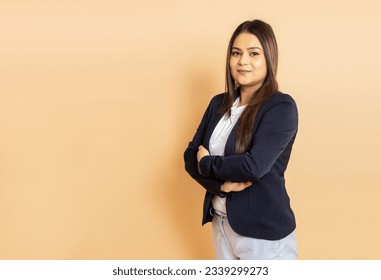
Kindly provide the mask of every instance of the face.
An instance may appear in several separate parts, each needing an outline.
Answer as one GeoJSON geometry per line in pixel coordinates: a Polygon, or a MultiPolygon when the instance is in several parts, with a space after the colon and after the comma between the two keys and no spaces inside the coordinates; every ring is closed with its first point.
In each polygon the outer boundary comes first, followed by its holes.
{"type": "Polygon", "coordinates": [[[231,52],[230,65],[231,74],[234,79],[240,86],[241,90],[253,92],[260,88],[267,74],[267,67],[265,58],[263,48],[257,37],[250,33],[241,33],[234,40],[231,52]]]}

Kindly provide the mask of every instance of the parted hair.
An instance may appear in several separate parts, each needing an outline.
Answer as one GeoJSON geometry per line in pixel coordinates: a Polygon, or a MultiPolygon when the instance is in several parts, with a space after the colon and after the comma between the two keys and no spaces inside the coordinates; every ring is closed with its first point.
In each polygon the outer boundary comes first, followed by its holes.
{"type": "Polygon", "coordinates": [[[238,126],[235,147],[236,154],[243,154],[248,151],[251,145],[253,127],[257,113],[265,101],[272,95],[278,91],[278,84],[276,78],[278,63],[278,49],[276,39],[272,27],[268,24],[260,20],[254,20],[252,21],[245,21],[238,26],[234,32],[230,40],[227,51],[226,68],[226,78],[225,91],[223,103],[220,109],[220,113],[226,113],[230,116],[231,112],[231,108],[234,101],[240,93],[239,85],[236,83],[231,74],[230,65],[230,60],[232,53],[232,47],[237,36],[242,33],[249,33],[255,35],[262,45],[267,67],[267,74],[261,87],[253,94],[241,116],[238,122],[238,126]]]}

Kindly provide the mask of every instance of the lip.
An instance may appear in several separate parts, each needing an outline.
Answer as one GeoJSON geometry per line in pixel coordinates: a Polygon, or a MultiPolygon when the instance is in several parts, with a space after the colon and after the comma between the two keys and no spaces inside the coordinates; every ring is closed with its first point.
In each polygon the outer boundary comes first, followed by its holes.
{"type": "Polygon", "coordinates": [[[237,72],[242,73],[250,73],[251,71],[252,70],[241,69],[237,69],[237,72]]]}

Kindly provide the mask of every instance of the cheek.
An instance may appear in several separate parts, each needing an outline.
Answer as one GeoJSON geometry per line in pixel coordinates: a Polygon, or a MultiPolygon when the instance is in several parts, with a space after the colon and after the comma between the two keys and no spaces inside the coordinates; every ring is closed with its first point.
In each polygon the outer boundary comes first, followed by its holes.
{"type": "Polygon", "coordinates": [[[235,64],[234,60],[230,59],[229,64],[231,73],[232,72],[234,71],[234,67],[236,63],[235,64]]]}
{"type": "Polygon", "coordinates": [[[260,70],[261,69],[266,69],[266,61],[262,59],[258,60],[255,60],[253,63],[256,69],[260,70]]]}
{"type": "Polygon", "coordinates": [[[258,71],[259,71],[265,75],[267,74],[267,65],[265,60],[259,60],[254,63],[254,68],[258,71]]]}
{"type": "Polygon", "coordinates": [[[234,79],[235,77],[236,79],[236,72],[235,68],[236,64],[234,61],[230,60],[229,66],[230,68],[230,72],[234,79]]]}

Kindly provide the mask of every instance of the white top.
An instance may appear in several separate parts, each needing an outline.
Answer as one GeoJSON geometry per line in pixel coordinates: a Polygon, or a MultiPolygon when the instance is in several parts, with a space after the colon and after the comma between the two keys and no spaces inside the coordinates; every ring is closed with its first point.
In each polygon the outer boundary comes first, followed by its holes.
{"type": "MultiPolygon", "coordinates": [[[[217,125],[214,130],[210,139],[209,146],[209,151],[211,155],[215,155],[224,156],[224,152],[227,140],[233,128],[237,122],[240,117],[246,106],[245,105],[238,107],[237,106],[239,102],[240,98],[238,97],[234,102],[231,108],[231,115],[229,118],[227,113],[222,117],[217,125]]],[[[214,196],[212,201],[213,207],[216,210],[226,214],[226,198],[222,198],[218,196],[214,196]]]]}

